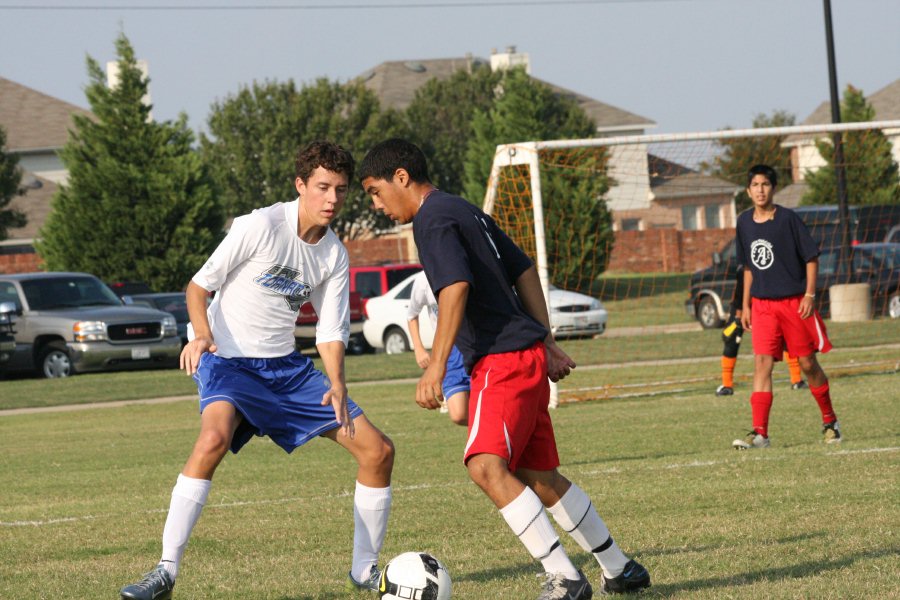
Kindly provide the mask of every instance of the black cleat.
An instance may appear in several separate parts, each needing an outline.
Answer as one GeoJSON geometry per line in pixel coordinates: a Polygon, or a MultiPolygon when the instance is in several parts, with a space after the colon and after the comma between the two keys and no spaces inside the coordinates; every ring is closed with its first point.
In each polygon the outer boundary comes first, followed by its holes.
{"type": "Polygon", "coordinates": [[[545,573],[546,580],[543,585],[543,591],[537,600],[590,600],[593,596],[593,589],[581,570],[578,571],[580,578],[577,580],[569,580],[564,575],[556,573],[545,573]]]}
{"type": "Polygon", "coordinates": [[[643,566],[632,559],[626,565],[624,570],[619,576],[612,578],[608,578],[604,575],[601,576],[601,594],[616,594],[636,592],[651,586],[650,576],[648,572],[643,566]]]}
{"type": "Polygon", "coordinates": [[[144,575],[143,579],[139,582],[123,587],[120,591],[120,595],[123,600],[170,600],[174,586],[174,582],[169,574],[162,565],[158,565],[154,570],[144,575]]]}
{"type": "Polygon", "coordinates": [[[800,390],[808,387],[807,383],[803,380],[801,380],[797,382],[792,384],[791,387],[792,390],[800,390]]]}
{"type": "Polygon", "coordinates": [[[733,388],[728,386],[720,385],[715,392],[716,396],[729,396],[734,394],[733,388]]]}

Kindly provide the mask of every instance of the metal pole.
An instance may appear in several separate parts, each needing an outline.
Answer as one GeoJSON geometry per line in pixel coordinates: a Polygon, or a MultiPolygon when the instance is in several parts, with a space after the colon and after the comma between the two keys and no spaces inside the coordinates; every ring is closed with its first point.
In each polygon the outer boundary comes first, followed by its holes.
{"type": "MultiPolygon", "coordinates": [[[[849,264],[850,234],[846,174],[841,133],[836,131],[833,135],[834,153],[834,165],[838,200],[841,240],[838,268],[838,281],[847,283],[852,271],[849,264]]],[[[831,8],[830,0],[823,0],[824,8],[829,79],[832,122],[836,124],[841,122],[840,108],[837,79],[831,8]]]]}

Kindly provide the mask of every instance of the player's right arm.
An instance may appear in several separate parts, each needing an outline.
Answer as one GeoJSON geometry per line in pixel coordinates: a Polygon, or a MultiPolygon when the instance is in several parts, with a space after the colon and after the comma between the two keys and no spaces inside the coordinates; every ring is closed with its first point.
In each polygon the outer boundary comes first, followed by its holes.
{"type": "Polygon", "coordinates": [[[749,268],[745,268],[743,276],[744,278],[744,284],[742,305],[741,318],[741,323],[743,328],[748,330],[752,329],[751,324],[751,306],[750,291],[753,279],[752,270],[749,268]]]}
{"type": "Polygon", "coordinates": [[[193,375],[197,370],[203,352],[216,352],[216,347],[211,330],[207,313],[207,290],[192,281],[188,285],[185,293],[188,312],[194,334],[194,338],[183,348],[180,358],[180,368],[185,370],[187,375],[193,375]]]}

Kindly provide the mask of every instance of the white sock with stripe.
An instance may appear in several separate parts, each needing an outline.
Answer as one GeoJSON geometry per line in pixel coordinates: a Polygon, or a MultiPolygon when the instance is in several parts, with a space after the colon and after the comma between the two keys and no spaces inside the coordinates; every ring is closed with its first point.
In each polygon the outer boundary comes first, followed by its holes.
{"type": "Polygon", "coordinates": [[[580,580],[578,571],[566,554],[540,500],[533,490],[526,487],[520,495],[500,510],[501,515],[532,556],[540,561],[545,571],[549,573],[560,573],[570,580],[580,580]]]}
{"type": "Polygon", "coordinates": [[[610,578],[621,575],[629,559],[615,543],[606,525],[594,508],[588,495],[573,483],[557,504],[547,508],[556,521],[579,545],[583,549],[594,554],[606,577],[610,578]]]}
{"type": "Polygon", "coordinates": [[[206,503],[211,484],[211,480],[196,479],[179,474],[176,484],[173,488],[169,510],[164,528],[162,543],[163,547],[160,562],[174,581],[177,575],[181,560],[194,526],[198,520],[203,507],[206,503]]]}
{"type": "Polygon", "coordinates": [[[374,488],[366,486],[357,481],[354,499],[354,539],[351,575],[357,582],[364,582],[370,574],[372,567],[377,564],[378,556],[383,544],[390,512],[392,497],[391,487],[379,488],[374,488]]]}

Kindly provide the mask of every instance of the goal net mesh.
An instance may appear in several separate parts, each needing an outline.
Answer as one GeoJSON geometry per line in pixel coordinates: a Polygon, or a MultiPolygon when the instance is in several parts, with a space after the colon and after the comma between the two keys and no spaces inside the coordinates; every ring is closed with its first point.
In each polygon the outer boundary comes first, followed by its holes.
{"type": "MultiPolygon", "coordinates": [[[[836,346],[864,345],[842,321],[859,319],[879,323],[900,334],[900,295],[885,282],[900,266],[895,247],[866,245],[888,239],[900,242],[900,210],[900,121],[579,140],[540,141],[497,147],[484,208],[537,264],[545,284],[600,299],[609,316],[604,333],[596,335],[598,341],[608,340],[611,356],[620,359],[633,353],[635,361],[671,361],[694,356],[714,357],[723,350],[719,334],[730,309],[736,267],[733,244],[737,214],[751,205],[745,191],[748,167],[761,162],[775,167],[778,177],[775,203],[798,211],[821,248],[817,304],[825,319],[833,319],[836,346]],[[849,209],[843,219],[838,208],[834,145],[835,136],[840,136],[849,209]],[[831,284],[870,283],[868,305],[860,307],[859,291],[831,295],[831,284]]],[[[595,334],[590,304],[569,300],[552,312],[558,336],[595,334]]],[[[714,360],[689,379],[714,388],[720,374],[714,360]]],[[[897,368],[888,361],[873,359],[868,369],[897,368]]],[[[748,385],[753,363],[738,369],[748,385]]],[[[740,354],[753,356],[749,342],[740,354]]],[[[578,350],[577,342],[565,346],[578,350]]]]}

